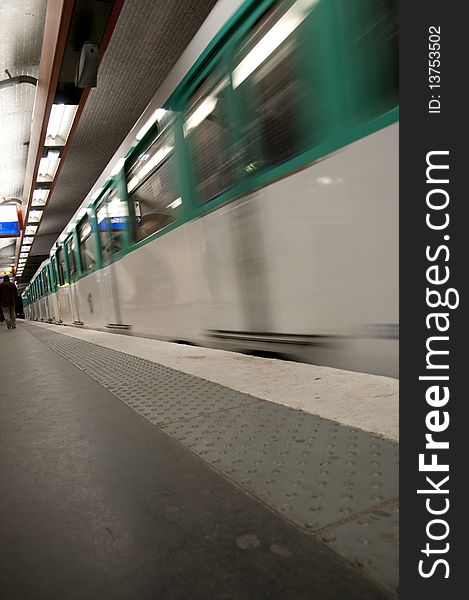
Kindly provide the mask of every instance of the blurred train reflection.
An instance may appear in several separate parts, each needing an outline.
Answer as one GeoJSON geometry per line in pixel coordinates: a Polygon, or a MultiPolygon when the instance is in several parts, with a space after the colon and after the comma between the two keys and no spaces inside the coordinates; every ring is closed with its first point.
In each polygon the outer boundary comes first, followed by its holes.
{"type": "Polygon", "coordinates": [[[213,27],[205,42],[211,45],[186,74],[177,63],[171,76],[181,80],[162,108],[156,111],[146,127],[139,131],[120,168],[65,231],[24,294],[29,318],[94,327],[126,329],[135,334],[241,350],[271,353],[332,366],[398,376],[398,51],[397,0],[269,0],[262,2],[241,2],[237,14],[220,33],[213,27]]]}

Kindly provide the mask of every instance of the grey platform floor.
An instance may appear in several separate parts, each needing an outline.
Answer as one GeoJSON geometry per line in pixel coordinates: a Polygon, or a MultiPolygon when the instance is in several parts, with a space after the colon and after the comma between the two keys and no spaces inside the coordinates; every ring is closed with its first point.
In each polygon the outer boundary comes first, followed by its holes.
{"type": "Polygon", "coordinates": [[[2,485],[0,500],[0,591],[1,600],[146,599],[170,600],[227,599],[374,599],[390,597],[396,583],[396,445],[304,413],[272,404],[153,363],[22,323],[15,332],[0,328],[0,470],[2,485]]]}

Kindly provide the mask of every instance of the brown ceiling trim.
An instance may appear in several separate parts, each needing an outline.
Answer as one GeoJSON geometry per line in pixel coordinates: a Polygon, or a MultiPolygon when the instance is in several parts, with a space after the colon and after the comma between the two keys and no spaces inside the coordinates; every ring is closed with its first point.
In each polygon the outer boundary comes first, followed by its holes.
{"type": "Polygon", "coordinates": [[[100,62],[108,46],[114,30],[125,0],[115,0],[113,8],[104,34],[101,42],[99,51],[100,55],[100,62]]]}
{"type": "MultiPolygon", "coordinates": [[[[48,0],[46,12],[43,42],[40,61],[39,74],[33,113],[30,139],[23,191],[22,202],[24,223],[27,223],[28,214],[46,133],[49,115],[55,94],[74,5],[74,0],[48,0]]],[[[16,258],[17,263],[24,234],[24,229],[17,241],[16,258]]]]}
{"type": "MultiPolygon", "coordinates": [[[[56,174],[50,188],[50,191],[45,205],[43,211],[45,212],[52,196],[55,185],[58,180],[62,166],[66,157],[72,140],[79,123],[80,117],[84,109],[87,99],[92,88],[85,88],[80,98],[76,115],[68,136],[67,142],[62,151],[61,158],[56,174]]],[[[99,49],[100,63],[107,48],[118,19],[120,13],[125,0],[116,0],[105,30],[99,49]]],[[[37,231],[40,232],[40,226],[37,231]]]]}
{"type": "MultiPolygon", "coordinates": [[[[43,120],[39,139],[41,143],[36,146],[36,159],[34,166],[33,178],[29,178],[29,193],[26,197],[26,188],[31,151],[33,136],[32,131],[30,144],[23,196],[23,209],[24,223],[27,223],[31,200],[35,185],[35,181],[45,139],[48,121],[56,90],[74,4],[74,0],[70,0],[71,8],[64,12],[63,29],[58,32],[60,36],[60,49],[57,42],[57,50],[52,67],[54,78],[50,78],[49,90],[46,107],[43,103],[43,120]]],[[[51,185],[47,201],[43,208],[44,214],[48,205],[72,140],[76,130],[90,91],[90,87],[83,90],[73,124],[69,134],[67,142],[61,153],[61,159],[55,176],[51,185]]],[[[109,44],[125,0],[115,0],[99,49],[100,63],[109,44]]],[[[38,86],[38,95],[41,79],[41,70],[46,41],[47,25],[47,13],[46,16],[46,24],[38,86]]],[[[17,242],[16,259],[17,264],[24,235],[24,230],[17,242]]],[[[55,0],[56,4],[66,5],[69,0],[55,0]]],[[[33,117],[33,126],[35,122],[36,112],[39,118],[40,112],[35,110],[33,117]]],[[[37,232],[40,232],[41,219],[37,232]]],[[[36,107],[39,101],[36,100],[36,107]]]]}

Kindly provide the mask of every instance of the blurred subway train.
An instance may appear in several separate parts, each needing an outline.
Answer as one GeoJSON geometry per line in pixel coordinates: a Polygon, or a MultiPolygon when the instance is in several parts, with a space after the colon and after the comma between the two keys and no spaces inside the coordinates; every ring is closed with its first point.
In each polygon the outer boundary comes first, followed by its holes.
{"type": "Polygon", "coordinates": [[[398,0],[259,0],[241,2],[226,23],[212,14],[203,26],[202,54],[178,62],[157,95],[162,101],[143,127],[139,128],[107,183],[90,191],[89,197],[59,239],[23,294],[26,315],[30,319],[124,332],[136,335],[275,356],[398,377],[398,0]]]}

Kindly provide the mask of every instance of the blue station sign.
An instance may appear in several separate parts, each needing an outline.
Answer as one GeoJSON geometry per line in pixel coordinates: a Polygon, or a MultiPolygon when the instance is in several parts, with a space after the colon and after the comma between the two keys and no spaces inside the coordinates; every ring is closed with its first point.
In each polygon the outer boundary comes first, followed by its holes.
{"type": "Polygon", "coordinates": [[[17,204],[0,204],[0,237],[18,237],[20,234],[20,218],[17,204]]]}

